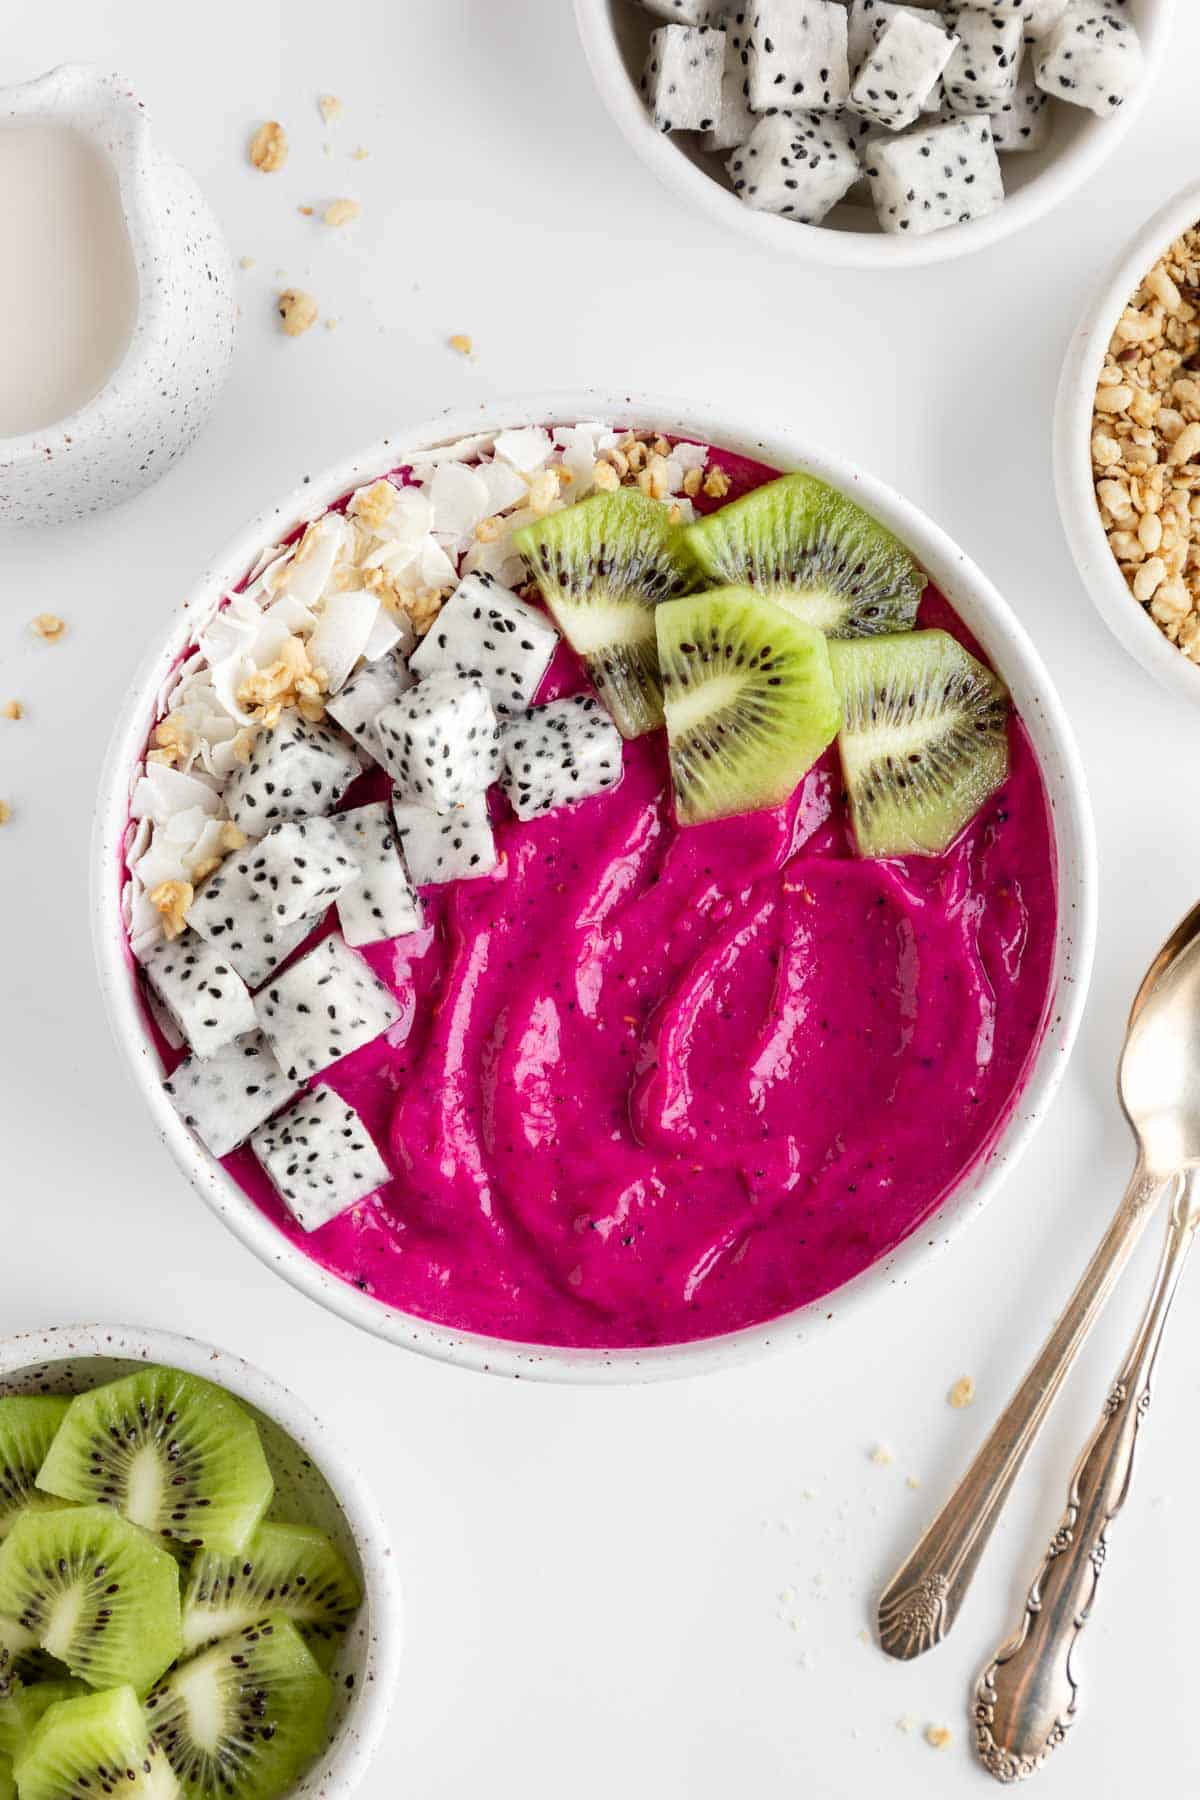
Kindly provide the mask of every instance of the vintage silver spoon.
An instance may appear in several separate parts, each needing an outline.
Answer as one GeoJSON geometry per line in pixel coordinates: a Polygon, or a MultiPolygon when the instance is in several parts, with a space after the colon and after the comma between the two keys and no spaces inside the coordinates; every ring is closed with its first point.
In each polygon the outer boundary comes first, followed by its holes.
{"type": "Polygon", "coordinates": [[[976,1747],[985,1767],[1002,1782],[1024,1778],[1040,1767],[1074,1722],[1079,1689],[1073,1660],[1081,1631],[1090,1617],[1108,1548],[1106,1532],[1128,1497],[1139,1430],[1150,1403],[1153,1372],[1171,1305],[1200,1221],[1200,942],[1192,939],[1178,952],[1131,1026],[1122,1065],[1122,1101],[1152,1167],[1174,1166],[1166,1239],[1148,1305],[1103,1410],[1101,1420],[1073,1473],[1066,1509],[1031,1588],[1020,1627],[996,1654],[976,1685],[976,1747]]]}
{"type": "MultiPolygon", "coordinates": [[[[1193,949],[1200,937],[1200,904],[1178,926],[1149,967],[1132,1006],[1117,1080],[1121,1101],[1137,1141],[1137,1160],[1127,1190],[1108,1228],[1041,1351],[959,1483],[882,1594],[878,1610],[879,1641],[888,1654],[907,1661],[939,1643],[952,1626],[1002,1507],[1059,1389],[1141,1235],[1165,1184],[1179,1167],[1174,1137],[1160,1128],[1157,1099],[1146,1091],[1145,1070],[1160,1063],[1174,1067],[1182,1054],[1179,1032],[1181,993],[1197,989],[1197,1013],[1200,1018],[1200,978],[1193,949]]],[[[1200,1060],[1186,1066],[1200,1083],[1200,1060]]]]}

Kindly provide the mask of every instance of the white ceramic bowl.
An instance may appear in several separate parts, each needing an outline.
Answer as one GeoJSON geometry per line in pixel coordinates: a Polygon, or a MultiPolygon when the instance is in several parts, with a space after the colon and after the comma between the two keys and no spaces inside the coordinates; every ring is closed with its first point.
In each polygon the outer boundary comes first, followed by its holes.
{"type": "Polygon", "coordinates": [[[415,426],[314,477],[258,518],[207,570],[130,691],[102,775],[93,852],[93,925],[99,976],[114,1030],[159,1133],[202,1196],[243,1242],[305,1293],[376,1335],[447,1361],[502,1374],[585,1381],[624,1380],[699,1373],[802,1338],[814,1324],[855,1310],[886,1285],[901,1282],[983,1208],[1045,1112],[1059,1082],[1080,1018],[1091,968],[1095,926],[1095,848],[1085,780],[1066,715],[1032,643],[989,581],[930,519],[896,492],[782,427],[755,429],[711,409],[643,396],[585,391],[498,402],[415,426]],[[595,417],[706,441],[782,469],[806,468],[850,493],[908,544],[1004,676],[1034,742],[1053,807],[1060,878],[1060,909],[1051,1018],[1022,1096],[990,1155],[922,1227],[886,1257],[837,1292],[768,1324],[693,1343],[648,1349],[579,1350],[514,1343],[449,1329],[392,1309],[328,1273],[285,1240],[184,1125],[161,1090],[161,1068],[139,1011],[120,912],[121,863],[132,775],[159,709],[160,695],[176,660],[259,551],[354,487],[374,478],[420,448],[479,432],[537,423],[569,423],[595,417]]]}
{"type": "Polygon", "coordinates": [[[1200,218],[1200,185],[1197,181],[1173,197],[1149,221],[1118,258],[1090,304],[1070,344],[1060,378],[1054,419],[1053,460],[1057,498],[1064,530],[1082,580],[1101,617],[1125,648],[1164,686],[1200,705],[1200,668],[1171,643],[1132,594],[1106,540],[1096,500],[1090,450],[1094,396],[1112,331],[1143,276],[1180,233],[1200,218]]]}
{"type": "Polygon", "coordinates": [[[605,105],[634,151],[664,184],[719,225],[772,251],[827,265],[876,269],[921,266],[957,258],[1000,240],[1053,209],[1090,177],[1116,150],[1144,102],[1166,48],[1176,0],[1130,0],[1130,14],[1141,34],[1146,60],[1144,80],[1115,117],[1099,118],[1082,108],[1059,106],[1050,142],[1040,151],[1004,157],[1006,199],[1002,207],[986,218],[914,238],[880,231],[868,206],[842,204],[819,226],[808,226],[750,208],[735,196],[724,170],[724,157],[696,149],[692,134],[666,135],[655,129],[638,89],[649,33],[657,23],[631,0],[574,0],[577,23],[594,80],[605,105]]]}
{"type": "Polygon", "coordinates": [[[365,1598],[358,1620],[347,1635],[331,1671],[334,1687],[330,1746],[290,1792],[289,1800],[348,1800],[358,1786],[379,1745],[395,1694],[401,1641],[401,1606],[395,1562],[384,1524],[351,1459],[320,1422],[286,1388],[234,1355],[187,1337],[142,1327],[88,1325],[59,1327],[0,1338],[0,1395],[43,1392],[69,1394],[86,1391],[153,1362],[195,1374],[230,1390],[255,1417],[275,1482],[281,1516],[325,1530],[360,1576],[365,1598]]]}

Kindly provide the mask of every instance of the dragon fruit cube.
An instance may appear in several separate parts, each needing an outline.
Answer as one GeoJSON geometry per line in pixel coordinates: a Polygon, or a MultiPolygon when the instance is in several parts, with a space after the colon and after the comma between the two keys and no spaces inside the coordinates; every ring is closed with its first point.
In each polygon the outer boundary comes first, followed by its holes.
{"type": "Polygon", "coordinates": [[[297,1082],[285,1077],[264,1037],[255,1030],[233,1041],[205,1060],[194,1056],[180,1065],[162,1086],[183,1120],[192,1129],[215,1157],[222,1158],[234,1150],[296,1092],[297,1082]]]}
{"type": "Polygon", "coordinates": [[[255,1132],[251,1140],[252,1149],[291,1214],[307,1233],[315,1230],[371,1194],[390,1179],[390,1172],[354,1109],[329,1087],[317,1086],[255,1132]]]}
{"type": "Polygon", "coordinates": [[[758,113],[792,109],[828,110],[847,103],[850,85],[847,52],[847,9],[833,0],[749,0],[750,28],[747,44],[747,93],[751,108],[758,113]]]}
{"type": "Polygon", "coordinates": [[[954,9],[954,29],[959,41],[945,71],[943,86],[947,108],[958,114],[991,113],[999,110],[1014,95],[1022,56],[1024,20],[1022,11],[1008,6],[965,4],[954,9]]]}
{"type": "MultiPolygon", "coordinates": [[[[361,878],[339,895],[336,906],[345,942],[354,948],[398,937],[418,930],[424,921],[421,906],[400,853],[396,829],[386,802],[377,802],[337,815],[330,823],[361,878]]],[[[429,818],[436,821],[439,815],[427,814],[429,818]]]]}
{"type": "Polygon", "coordinates": [[[483,682],[497,714],[515,713],[529,707],[559,642],[559,633],[548,617],[486,574],[467,575],[444,606],[409,661],[410,670],[420,678],[444,671],[483,682]]]}
{"type": "Polygon", "coordinates": [[[160,941],[145,956],[143,966],[152,988],[198,1058],[210,1057],[240,1036],[255,1029],[256,1022],[250,992],[227,959],[190,929],[173,941],[160,941]]]}
{"type": "Polygon", "coordinates": [[[383,710],[376,720],[382,762],[394,779],[398,798],[447,813],[484,790],[497,778],[500,762],[499,729],[492,703],[482,682],[452,673],[432,676],[383,710]]]}
{"type": "Polygon", "coordinates": [[[485,796],[480,794],[450,814],[438,815],[425,808],[394,801],[393,814],[404,860],[413,881],[418,887],[486,875],[496,867],[497,854],[485,796]]]}
{"type": "Polygon", "coordinates": [[[394,998],[361,957],[356,956],[339,935],[330,935],[258,994],[254,1004],[259,1024],[288,1080],[302,1081],[378,1037],[400,1018],[400,1009],[394,998]]]}
{"type": "Polygon", "coordinates": [[[525,821],[593,796],[617,784],[623,774],[622,741],[615,725],[597,699],[591,695],[576,695],[531,710],[503,726],[504,770],[499,780],[518,818],[525,821]]]}
{"type": "Polygon", "coordinates": [[[852,81],[884,28],[899,14],[907,13],[916,18],[950,30],[943,14],[921,5],[919,0],[914,4],[906,4],[901,0],[850,0],[848,12],[848,34],[847,47],[850,76],[852,81]]]}
{"type": "Polygon", "coordinates": [[[1110,10],[1100,10],[1088,0],[1071,0],[1059,22],[1034,46],[1033,63],[1036,84],[1048,94],[1105,116],[1119,109],[1143,76],[1144,64],[1140,41],[1133,23],[1110,10]]]}
{"type": "Polygon", "coordinates": [[[247,848],[253,881],[267,909],[279,925],[286,926],[318,917],[346,888],[359,880],[359,870],[332,821],[322,818],[287,821],[273,828],[263,839],[247,848]]]}
{"type": "Polygon", "coordinates": [[[232,776],[225,790],[225,800],[232,819],[247,836],[260,837],[283,820],[309,817],[329,812],[360,771],[356,753],[334,728],[324,723],[310,724],[292,710],[284,711],[274,729],[263,734],[255,743],[249,762],[232,776]]]}
{"type": "Polygon", "coordinates": [[[724,14],[713,15],[712,22],[724,30],[726,38],[719,107],[715,125],[703,135],[702,146],[707,151],[726,152],[745,142],[757,124],[757,116],[750,107],[748,96],[747,59],[748,35],[745,26],[745,11],[733,0],[724,14]]]}
{"type": "Polygon", "coordinates": [[[754,209],[772,212],[809,224],[818,224],[858,179],[862,167],[849,125],[840,118],[821,113],[782,113],[761,119],[745,144],[730,158],[727,166],[736,194],[754,209]]]}
{"type": "Polygon", "coordinates": [[[706,27],[669,24],[652,32],[641,87],[658,131],[712,130],[720,111],[725,45],[725,33],[706,27]]]}
{"type": "Polygon", "coordinates": [[[883,231],[916,236],[988,215],[1002,204],[1004,196],[1002,178],[987,118],[962,117],[885,139],[875,139],[866,147],[865,160],[877,215],[883,231]]]}
{"type": "Polygon", "coordinates": [[[1041,149],[1049,137],[1052,123],[1048,95],[1037,86],[1028,57],[1019,74],[1017,83],[1011,98],[989,116],[994,145],[999,155],[1041,149]]]}
{"type": "Polygon", "coordinates": [[[380,712],[412,687],[415,679],[399,652],[392,652],[364,665],[347,682],[339,694],[327,703],[327,714],[374,760],[380,759],[375,723],[380,712]]]}
{"type": "Polygon", "coordinates": [[[256,882],[253,861],[257,846],[253,843],[230,855],[200,888],[187,912],[187,924],[231,964],[251,990],[258,988],[300,944],[316,923],[315,919],[301,919],[286,926],[275,917],[263,888],[256,882]]]}
{"type": "Polygon", "coordinates": [[[956,52],[956,39],[929,21],[901,12],[881,27],[875,43],[865,57],[853,84],[850,105],[862,116],[893,132],[917,120],[923,105],[956,52]]]}

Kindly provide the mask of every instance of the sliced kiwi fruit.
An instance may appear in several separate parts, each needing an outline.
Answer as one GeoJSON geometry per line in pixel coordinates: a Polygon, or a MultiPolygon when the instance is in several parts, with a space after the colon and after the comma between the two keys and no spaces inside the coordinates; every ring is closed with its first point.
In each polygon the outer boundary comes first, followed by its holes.
{"type": "Polygon", "coordinates": [[[166,1758],[152,1743],[143,1711],[131,1686],[122,1685],[105,1692],[62,1700],[48,1707],[15,1760],[15,1774],[22,1800],[98,1800],[118,1793],[130,1800],[175,1800],[179,1790],[166,1758]]]}
{"type": "Polygon", "coordinates": [[[315,1527],[266,1522],[258,1530],[243,1552],[231,1556],[205,1550],[197,1554],[184,1590],[182,1630],[185,1653],[254,1623],[268,1612],[283,1614],[296,1625],[318,1661],[327,1667],[363,1596],[357,1578],[326,1534],[315,1527]]]}
{"type": "Polygon", "coordinates": [[[37,1474],[69,1406],[66,1398],[39,1395],[0,1397],[0,1541],[6,1535],[19,1511],[25,1507],[57,1503],[38,1491],[35,1484],[37,1474]]]}
{"type": "Polygon", "coordinates": [[[203,1379],[168,1368],[151,1366],[73,1399],[38,1477],[38,1486],[46,1492],[85,1504],[97,1502],[114,1508],[138,1526],[189,1546],[231,1551],[242,1549],[265,1514],[273,1493],[273,1482],[254,1421],[231,1395],[203,1379]]]}
{"type": "Polygon", "coordinates": [[[18,1685],[6,1700],[0,1702],[0,1755],[16,1756],[49,1706],[63,1700],[80,1697],[89,1691],[83,1684],[71,1679],[39,1682],[29,1686],[18,1685]]]}
{"type": "Polygon", "coordinates": [[[302,1767],[323,1747],[332,1687],[294,1626],[284,1617],[273,1614],[180,1664],[155,1687],[146,1701],[146,1715],[155,1740],[163,1749],[185,1794],[193,1800],[274,1800],[291,1786],[302,1767]]]}
{"type": "Polygon", "coordinates": [[[0,1753],[0,1800],[17,1800],[16,1789],[11,1760],[4,1755],[0,1753]]]}
{"type": "Polygon", "coordinates": [[[519,528],[512,541],[529,562],[545,602],[568,641],[583,660],[597,692],[625,738],[635,738],[663,724],[662,693],[655,640],[655,607],[687,586],[692,568],[681,547],[679,528],[670,523],[667,506],[635,489],[625,489],[593,497],[519,528]]]}
{"type": "Polygon", "coordinates": [[[1009,699],[1004,683],[945,632],[932,630],[830,646],[833,673],[845,715],[838,742],[857,847],[863,856],[936,855],[948,849],[969,821],[1007,778],[1009,699]]]}
{"type": "Polygon", "coordinates": [[[824,634],[747,587],[729,587],[669,601],[657,608],[656,620],[676,813],[680,824],[687,825],[782,804],[835,735],[841,720],[830,667],[829,649],[824,634]]]}
{"type": "Polygon", "coordinates": [[[927,576],[899,540],[855,502],[810,474],[794,473],[764,485],[682,530],[683,545],[708,585],[742,584],[755,587],[800,619],[834,637],[854,637],[907,631],[912,628],[927,576]]]}
{"type": "Polygon", "coordinates": [[[128,1684],[143,1693],[179,1653],[181,1641],[178,1572],[171,1556],[136,1527],[101,1505],[26,1512],[16,1521],[0,1549],[0,1610],[76,1676],[95,1689],[128,1684]]]}

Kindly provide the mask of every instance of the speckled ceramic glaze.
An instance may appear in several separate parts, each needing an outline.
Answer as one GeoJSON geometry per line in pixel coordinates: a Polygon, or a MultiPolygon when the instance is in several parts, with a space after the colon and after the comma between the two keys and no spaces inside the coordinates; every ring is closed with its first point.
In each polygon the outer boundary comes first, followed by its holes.
{"type": "Polygon", "coordinates": [[[117,368],[93,400],[49,428],[14,437],[0,437],[0,524],[52,524],[119,503],[156,480],[189,445],[207,419],[231,364],[235,313],[231,260],[216,221],[192,179],[154,145],[142,104],[123,78],[83,65],[65,65],[31,82],[0,90],[0,128],[19,122],[62,124],[76,129],[109,160],[116,178],[138,284],[137,313],[130,342],[117,368]]]}
{"type": "Polygon", "coordinates": [[[195,1374],[226,1388],[245,1404],[257,1422],[275,1482],[277,1515],[290,1521],[315,1525],[327,1532],[359,1575],[366,1598],[331,1670],[335,1691],[330,1745],[291,1792],[290,1800],[338,1800],[354,1792],[378,1746],[395,1693],[401,1641],[401,1606],[395,1563],[382,1519],[343,1449],[332,1441],[324,1426],[289,1392],[235,1355],[189,1338],[155,1330],[118,1326],[59,1327],[0,1339],[0,1395],[41,1393],[76,1394],[134,1371],[139,1364],[158,1363],[195,1374]]]}

